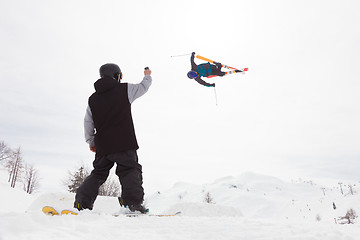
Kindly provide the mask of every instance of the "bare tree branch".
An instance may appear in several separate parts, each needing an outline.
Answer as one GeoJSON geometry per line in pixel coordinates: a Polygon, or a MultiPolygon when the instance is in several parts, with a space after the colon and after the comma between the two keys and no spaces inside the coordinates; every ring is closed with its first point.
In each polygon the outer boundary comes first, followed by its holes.
{"type": "Polygon", "coordinates": [[[9,178],[8,182],[10,182],[11,187],[15,188],[16,182],[18,181],[24,167],[23,164],[22,156],[21,155],[21,151],[20,147],[14,151],[13,152],[12,156],[8,161],[6,165],[6,167],[8,170],[9,174],[9,178]]]}
{"type": "Polygon", "coordinates": [[[13,155],[13,151],[6,145],[4,141],[0,141],[0,161],[6,160],[11,158],[13,155]]]}
{"type": "Polygon", "coordinates": [[[34,167],[33,165],[27,165],[26,163],[25,170],[25,175],[23,181],[24,185],[24,191],[25,191],[30,194],[34,193],[39,187],[40,185],[39,181],[38,172],[34,167]]]}
{"type": "Polygon", "coordinates": [[[119,181],[117,181],[111,178],[108,178],[106,182],[104,184],[103,183],[99,189],[99,195],[102,196],[109,196],[116,197],[120,196],[120,188],[119,181]]]}

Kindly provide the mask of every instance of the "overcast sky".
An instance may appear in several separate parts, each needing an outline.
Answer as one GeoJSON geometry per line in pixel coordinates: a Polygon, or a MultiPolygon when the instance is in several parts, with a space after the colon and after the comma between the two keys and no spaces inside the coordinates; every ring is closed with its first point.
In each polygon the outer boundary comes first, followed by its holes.
{"type": "Polygon", "coordinates": [[[0,5],[0,138],[13,148],[21,146],[24,160],[39,169],[43,190],[60,189],[67,170],[73,170],[83,162],[90,167],[94,158],[83,137],[83,121],[88,98],[94,90],[93,83],[99,78],[98,69],[103,63],[116,62],[124,72],[124,82],[137,83],[143,79],[143,67],[148,66],[152,69],[153,83],[148,93],[133,103],[133,115],[140,148],[138,152],[144,175],[144,186],[147,194],[170,187],[180,181],[203,184],[228,175],[237,176],[246,171],[276,176],[288,180],[300,178],[359,181],[360,153],[360,44],[360,3],[356,1],[297,1],[281,0],[268,1],[214,0],[152,1],[89,1],[1,0],[0,5]],[[214,89],[204,87],[186,77],[190,65],[189,56],[173,58],[169,56],[193,52],[230,66],[249,69],[249,73],[209,79],[216,84],[218,106],[216,106],[214,89]]]}

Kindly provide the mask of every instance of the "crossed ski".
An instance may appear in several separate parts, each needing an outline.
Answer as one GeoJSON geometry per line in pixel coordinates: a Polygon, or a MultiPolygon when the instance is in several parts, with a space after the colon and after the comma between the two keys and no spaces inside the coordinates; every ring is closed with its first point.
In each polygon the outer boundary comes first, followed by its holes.
{"type": "MultiPolygon", "coordinates": [[[[221,66],[228,69],[232,69],[232,71],[225,72],[225,75],[231,74],[235,73],[236,70],[241,70],[239,71],[244,72],[248,71],[248,68],[245,68],[239,69],[225,65],[223,65],[221,66]]],[[[203,57],[199,55],[196,55],[196,58],[212,63],[216,63],[214,61],[207,58],[203,57]]],[[[218,77],[217,76],[217,75],[211,75],[206,78],[218,77]]]]}

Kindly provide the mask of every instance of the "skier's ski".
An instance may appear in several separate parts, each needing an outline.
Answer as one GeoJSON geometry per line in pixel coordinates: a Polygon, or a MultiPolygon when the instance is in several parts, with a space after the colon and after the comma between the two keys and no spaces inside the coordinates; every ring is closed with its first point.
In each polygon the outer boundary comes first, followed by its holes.
{"type": "MultiPolygon", "coordinates": [[[[244,68],[242,69],[238,69],[226,72],[225,71],[225,75],[227,75],[235,73],[243,73],[244,75],[245,71],[248,71],[248,68],[244,68]],[[238,70],[240,71],[237,71],[238,70]]],[[[211,76],[207,76],[207,78],[219,77],[217,76],[219,75],[209,75],[211,76]]]]}
{"type": "Polygon", "coordinates": [[[55,210],[56,209],[50,206],[46,206],[42,208],[43,213],[46,213],[44,214],[53,216],[58,215],[66,215],[68,214],[77,215],[79,214],[71,210],[62,210],[59,214],[59,212],[55,210]]]}
{"type": "MultiPolygon", "coordinates": [[[[239,70],[243,72],[248,71],[248,68],[239,69],[225,65],[222,65],[222,67],[235,70],[239,70]]],[[[196,55],[196,58],[212,63],[215,63],[215,61],[209,59],[201,56],[200,55],[196,55]]]]}
{"type": "Polygon", "coordinates": [[[54,208],[49,206],[46,206],[42,208],[43,213],[45,213],[45,214],[54,216],[55,215],[59,215],[59,214],[54,208]]]}
{"type": "Polygon", "coordinates": [[[77,215],[79,214],[71,210],[62,210],[61,213],[61,215],[65,215],[63,214],[67,215],[68,214],[77,215]]]}

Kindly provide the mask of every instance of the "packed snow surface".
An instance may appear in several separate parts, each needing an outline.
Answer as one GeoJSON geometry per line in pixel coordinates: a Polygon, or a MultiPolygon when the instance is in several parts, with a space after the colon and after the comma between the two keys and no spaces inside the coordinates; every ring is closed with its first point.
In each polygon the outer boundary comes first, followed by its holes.
{"type": "Polygon", "coordinates": [[[171,217],[140,216],[131,218],[124,215],[127,210],[120,207],[116,198],[110,197],[98,197],[93,211],[82,211],[77,215],[47,216],[41,212],[42,206],[52,206],[59,211],[66,209],[72,209],[74,195],[66,192],[40,193],[33,195],[29,195],[20,190],[11,188],[4,182],[0,182],[1,199],[0,212],[0,240],[23,239],[64,239],[68,240],[77,239],[144,239],[148,240],[157,239],[252,239],[324,239],[345,240],[359,239],[360,233],[360,228],[356,217],[352,224],[339,224],[346,221],[340,219],[350,209],[360,213],[360,197],[356,192],[352,194],[345,192],[341,193],[338,186],[327,188],[312,183],[298,180],[288,183],[274,177],[264,176],[246,172],[238,177],[228,177],[217,180],[213,183],[199,186],[187,183],[178,183],[172,188],[166,191],[160,191],[146,197],[145,203],[152,214],[173,214],[181,211],[181,214],[171,217]],[[113,214],[121,214],[115,218],[113,214]]]}

